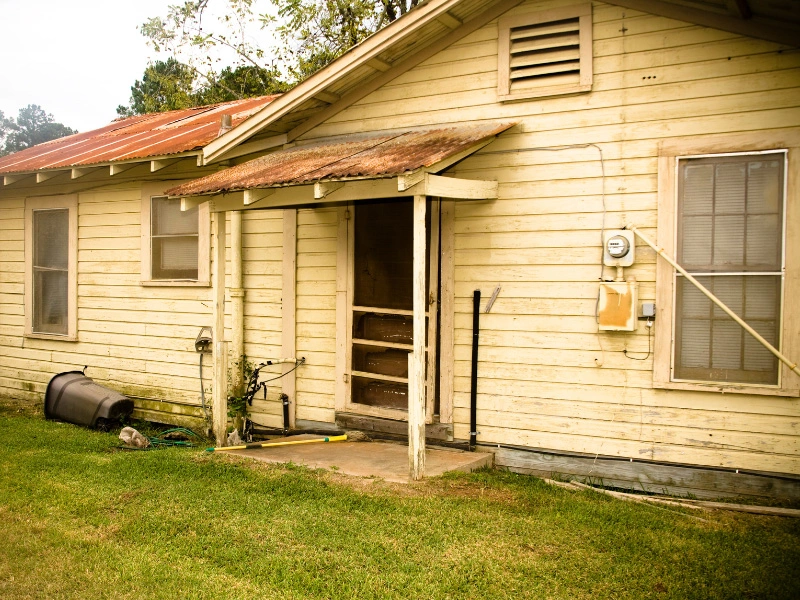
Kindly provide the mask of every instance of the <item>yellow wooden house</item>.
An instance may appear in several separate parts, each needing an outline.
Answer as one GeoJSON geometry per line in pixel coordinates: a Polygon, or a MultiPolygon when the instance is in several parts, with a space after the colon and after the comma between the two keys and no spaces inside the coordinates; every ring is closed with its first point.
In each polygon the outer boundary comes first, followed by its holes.
{"type": "Polygon", "coordinates": [[[424,473],[424,444],[467,442],[495,453],[496,465],[527,473],[576,475],[613,485],[703,495],[800,495],[800,322],[794,301],[800,294],[800,10],[762,0],[625,1],[525,0],[428,0],[282,96],[140,117],[0,158],[0,393],[39,400],[54,373],[89,365],[88,376],[133,398],[140,417],[198,425],[208,418],[222,438],[229,381],[243,355],[264,367],[262,380],[278,377],[252,405],[252,421],[265,428],[349,428],[409,436],[412,475],[424,473]],[[202,328],[212,354],[194,351],[202,328]]]}

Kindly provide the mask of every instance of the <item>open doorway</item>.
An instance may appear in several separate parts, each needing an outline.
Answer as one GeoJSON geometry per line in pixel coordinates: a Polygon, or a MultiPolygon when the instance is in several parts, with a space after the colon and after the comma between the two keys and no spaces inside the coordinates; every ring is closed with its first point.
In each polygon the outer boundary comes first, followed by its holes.
{"type": "MultiPolygon", "coordinates": [[[[350,208],[349,241],[350,292],[348,296],[348,354],[346,378],[349,384],[346,408],[348,412],[400,420],[407,420],[408,394],[408,357],[413,348],[413,206],[411,198],[398,200],[381,200],[359,203],[350,208]]],[[[426,422],[432,422],[437,406],[437,372],[439,269],[439,206],[437,201],[428,200],[426,214],[426,287],[429,293],[426,314],[426,422]]]]}

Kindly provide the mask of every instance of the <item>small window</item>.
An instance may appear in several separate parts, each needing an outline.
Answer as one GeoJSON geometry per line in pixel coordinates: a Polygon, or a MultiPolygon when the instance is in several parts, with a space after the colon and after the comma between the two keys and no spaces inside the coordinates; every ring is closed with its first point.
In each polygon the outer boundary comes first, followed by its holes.
{"type": "Polygon", "coordinates": [[[586,4],[537,13],[503,18],[499,22],[498,75],[498,92],[501,100],[513,100],[590,91],[592,83],[592,35],[591,4],[586,4]]]}
{"type": "Polygon", "coordinates": [[[163,188],[176,185],[174,182],[153,184],[145,184],[142,195],[142,285],[208,285],[209,277],[209,238],[210,234],[209,213],[207,203],[181,210],[182,200],[163,196],[163,188]]]}
{"type": "MultiPolygon", "coordinates": [[[[780,346],[782,285],[783,281],[783,221],[785,152],[764,154],[678,159],[678,178],[677,260],[685,269],[774,346],[780,346]]],[[[676,273],[675,290],[675,329],[673,379],[771,385],[779,384],[779,366],[776,358],[681,275],[676,273]]]]}
{"type": "Polygon", "coordinates": [[[77,272],[77,198],[72,196],[30,199],[26,202],[26,335],[75,339],[76,334],[77,272]]]}
{"type": "Polygon", "coordinates": [[[180,200],[154,196],[151,200],[151,278],[155,280],[183,279],[198,280],[198,237],[199,231],[198,208],[194,207],[186,211],[181,211],[180,200]]]}

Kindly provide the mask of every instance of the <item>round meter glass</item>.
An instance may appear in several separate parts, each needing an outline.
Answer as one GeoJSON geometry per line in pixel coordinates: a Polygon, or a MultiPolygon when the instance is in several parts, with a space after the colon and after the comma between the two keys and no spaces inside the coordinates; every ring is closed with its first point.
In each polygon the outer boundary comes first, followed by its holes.
{"type": "Polygon", "coordinates": [[[608,239],[607,244],[607,250],[609,255],[614,258],[622,258],[628,254],[630,247],[628,239],[623,236],[617,235],[608,239]]]}

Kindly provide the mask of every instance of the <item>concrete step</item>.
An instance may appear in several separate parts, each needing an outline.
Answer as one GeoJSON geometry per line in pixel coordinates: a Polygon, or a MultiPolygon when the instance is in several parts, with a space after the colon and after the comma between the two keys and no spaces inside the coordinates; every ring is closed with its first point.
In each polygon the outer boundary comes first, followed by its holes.
{"type": "MultiPolygon", "coordinates": [[[[405,483],[409,482],[408,446],[402,443],[381,441],[363,442],[352,442],[347,441],[312,444],[294,445],[230,451],[226,454],[244,456],[258,460],[274,463],[291,463],[304,465],[310,468],[334,469],[338,472],[354,476],[379,478],[387,481],[405,483]]],[[[492,467],[493,454],[480,452],[466,452],[461,450],[428,446],[426,450],[426,460],[425,477],[437,476],[449,471],[469,472],[487,466],[492,467]]],[[[302,435],[304,436],[293,436],[287,440],[323,438],[323,436],[302,435]]]]}

